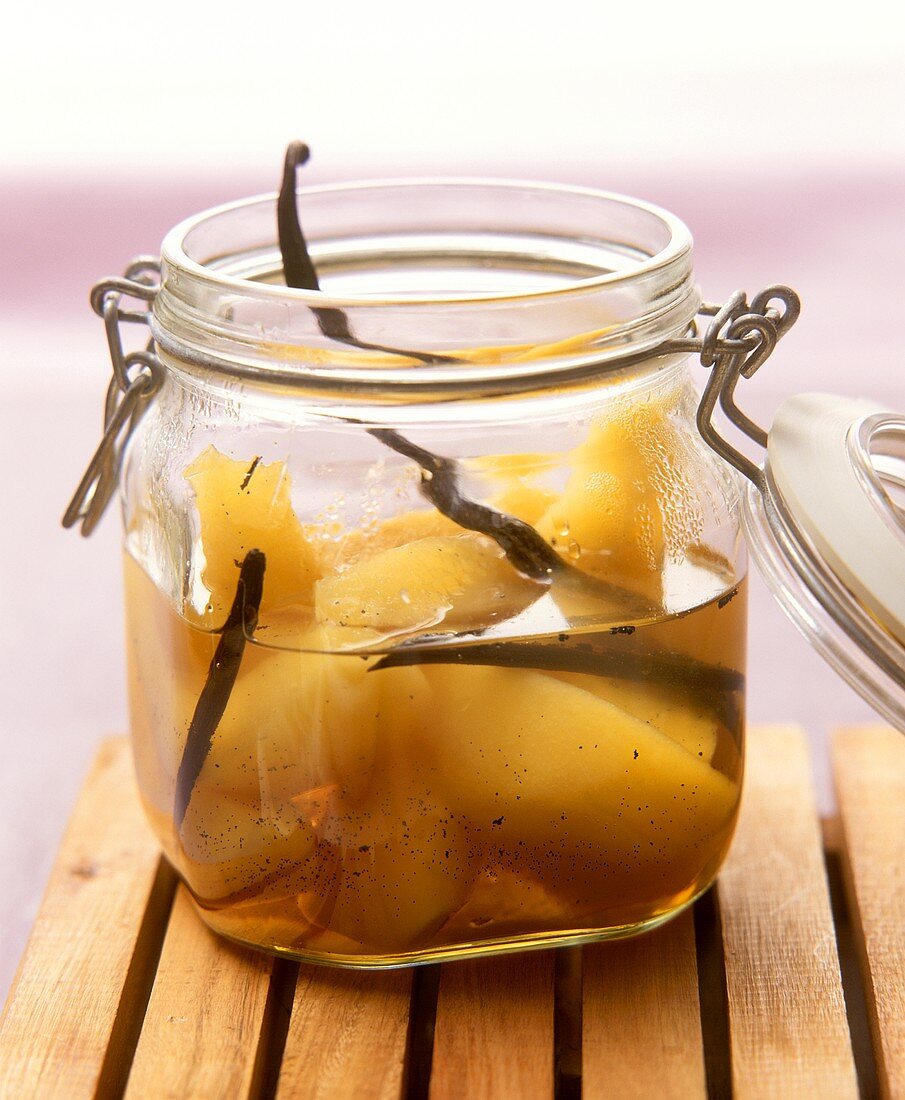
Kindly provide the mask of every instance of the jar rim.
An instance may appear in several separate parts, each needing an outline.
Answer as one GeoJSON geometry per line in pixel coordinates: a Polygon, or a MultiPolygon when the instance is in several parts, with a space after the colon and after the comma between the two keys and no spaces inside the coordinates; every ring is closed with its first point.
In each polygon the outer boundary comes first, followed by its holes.
{"type": "Polygon", "coordinates": [[[553,298],[606,286],[661,269],[692,249],[693,239],[690,230],[680,218],[656,204],[616,192],[581,186],[520,179],[471,176],[421,176],[417,177],[389,177],[350,181],[336,184],[306,185],[296,189],[297,197],[362,193],[401,188],[457,187],[490,189],[501,191],[515,189],[565,197],[570,196],[609,201],[643,212],[659,220],[669,233],[668,243],[657,252],[627,269],[575,280],[565,285],[523,292],[416,294],[377,296],[369,294],[338,295],[235,277],[217,272],[207,264],[195,260],[186,252],[185,242],[190,233],[216,217],[267,203],[276,208],[277,192],[266,192],[214,206],[183,219],[168,231],[162,242],[162,260],[194,275],[239,290],[266,288],[268,294],[322,308],[382,307],[526,301],[553,298]]]}
{"type": "Polygon", "coordinates": [[[700,292],[693,280],[691,233],[679,218],[649,202],[591,188],[476,177],[422,178],[354,182],[297,188],[309,249],[326,291],[285,287],[277,238],[276,195],[255,196],[202,211],[175,226],[163,241],[160,288],[154,303],[150,327],[161,351],[177,364],[259,383],[366,394],[390,386],[390,401],[401,395],[504,393],[586,382],[611,369],[647,361],[669,340],[686,334],[700,306],[700,292]],[[332,293],[329,284],[369,288],[367,293],[332,293]],[[401,279],[404,292],[380,294],[401,279]],[[418,293],[425,284],[443,292],[418,293]]]}

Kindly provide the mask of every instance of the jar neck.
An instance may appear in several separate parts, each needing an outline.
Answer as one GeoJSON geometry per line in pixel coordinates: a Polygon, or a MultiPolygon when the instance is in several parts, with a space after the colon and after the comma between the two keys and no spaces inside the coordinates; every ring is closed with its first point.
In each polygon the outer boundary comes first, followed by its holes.
{"type": "Polygon", "coordinates": [[[323,290],[315,292],[286,288],[275,238],[274,195],[213,210],[177,227],[164,241],[161,288],[154,306],[152,329],[162,354],[188,367],[254,383],[385,401],[445,400],[585,384],[605,373],[645,362],[664,342],[685,334],[701,302],[693,278],[690,235],[678,219],[645,204],[600,192],[530,185],[461,180],[382,183],[299,190],[298,203],[323,290]]]}
{"type": "Polygon", "coordinates": [[[567,420],[583,421],[620,402],[674,401],[680,393],[688,400],[688,415],[693,417],[699,398],[691,368],[692,356],[684,354],[649,357],[626,366],[612,365],[606,372],[569,385],[540,386],[493,393],[461,392],[438,401],[434,394],[400,392],[400,387],[343,393],[332,390],[306,390],[296,384],[290,388],[266,381],[232,378],[221,371],[188,365],[162,354],[166,370],[166,385],[154,404],[171,411],[186,401],[196,406],[201,402],[213,420],[235,421],[236,417],[303,427],[327,421],[399,427],[447,424],[493,426],[536,424],[567,420]]]}

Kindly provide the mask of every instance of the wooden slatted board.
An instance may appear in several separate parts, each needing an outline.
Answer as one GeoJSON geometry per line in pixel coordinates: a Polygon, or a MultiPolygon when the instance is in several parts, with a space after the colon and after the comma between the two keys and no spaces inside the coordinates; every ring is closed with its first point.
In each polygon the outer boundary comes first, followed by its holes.
{"type": "Polygon", "coordinates": [[[68,828],[36,925],[0,1022],[0,1096],[22,1100],[206,1098],[518,1098],[810,1098],[905,1097],[905,738],[879,727],[844,730],[833,741],[840,818],[821,827],[816,813],[804,735],[790,727],[751,730],[742,814],[734,847],[715,888],[673,922],[636,940],[393,971],[343,971],[291,963],[229,945],[207,931],[150,837],[135,796],[127,745],[120,739],[103,744],[68,828]]]}

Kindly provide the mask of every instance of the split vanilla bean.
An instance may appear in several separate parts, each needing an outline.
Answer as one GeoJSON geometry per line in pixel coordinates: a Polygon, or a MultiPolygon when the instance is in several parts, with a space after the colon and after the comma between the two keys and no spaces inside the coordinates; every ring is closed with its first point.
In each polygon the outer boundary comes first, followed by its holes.
{"type": "Polygon", "coordinates": [[[600,647],[588,642],[551,643],[525,642],[517,640],[453,645],[442,643],[427,644],[421,638],[396,646],[373,665],[372,670],[420,664],[489,665],[599,675],[642,682],[646,681],[709,692],[742,691],[746,678],[738,670],[705,663],[688,656],[664,652],[635,653],[605,646],[600,647]]]}
{"type": "Polygon", "coordinates": [[[513,668],[539,671],[576,673],[646,684],[671,686],[705,702],[713,707],[715,716],[729,729],[736,729],[740,720],[741,696],[745,686],[745,675],[738,670],[706,663],[689,656],[662,651],[634,652],[620,649],[607,638],[602,647],[589,641],[576,642],[565,637],[568,642],[525,642],[519,640],[451,645],[438,638],[431,643],[422,638],[395,646],[371,667],[370,671],[414,665],[432,664],[513,668]]]}
{"type": "Polygon", "coordinates": [[[532,579],[549,580],[553,573],[565,564],[556,552],[531,525],[515,517],[474,501],[462,494],[459,484],[457,462],[437,455],[414,443],[392,429],[370,428],[369,434],[397,452],[414,460],[422,470],[421,492],[444,515],[453,520],[461,527],[487,535],[499,545],[515,568],[532,579]]]}
{"type": "Polygon", "coordinates": [[[291,142],[286,151],[282,183],[278,198],[277,213],[279,241],[286,285],[295,288],[314,290],[319,289],[316,271],[311,260],[298,215],[295,183],[297,168],[305,164],[310,156],[309,146],[299,141],[291,142]]]}
{"type": "Polygon", "coordinates": [[[422,495],[444,515],[462,527],[487,536],[499,545],[512,565],[530,579],[573,590],[617,607],[625,618],[642,619],[656,612],[656,606],[636,593],[585,572],[563,559],[533,526],[514,516],[472,500],[462,494],[459,484],[458,464],[453,460],[437,455],[415,444],[393,429],[371,428],[367,432],[397,452],[414,459],[422,469],[420,488],[422,495]]]}
{"type": "MultiPolygon", "coordinates": [[[[548,579],[553,571],[565,563],[531,526],[516,518],[466,498],[459,489],[457,464],[452,460],[438,456],[415,444],[391,428],[370,428],[369,434],[398,453],[415,460],[422,469],[422,493],[445,515],[464,528],[485,534],[499,544],[516,569],[534,579],[548,579]]],[[[287,149],[278,206],[278,233],[286,285],[301,289],[319,290],[320,286],[315,266],[311,260],[298,212],[295,184],[297,168],[305,164],[310,154],[308,146],[296,140],[287,149]]],[[[313,308],[319,325],[325,336],[358,347],[380,350],[429,362],[439,362],[441,357],[430,357],[417,353],[362,343],[352,334],[346,314],[340,309],[313,308]]]]}
{"type": "MultiPolygon", "coordinates": [[[[310,149],[304,142],[294,141],[287,147],[277,206],[277,229],[285,282],[290,288],[320,291],[319,278],[311,257],[299,217],[296,192],[296,170],[307,162],[310,156],[310,149]]],[[[326,337],[363,350],[379,351],[414,359],[429,365],[455,361],[449,357],[404,350],[359,340],[352,333],[346,313],[341,309],[330,307],[311,307],[321,331],[326,337]]]]}
{"type": "MultiPolygon", "coordinates": [[[[570,588],[580,588],[585,594],[617,605],[626,618],[643,618],[657,608],[639,596],[607,581],[591,576],[565,561],[534,527],[517,517],[472,500],[462,493],[459,482],[459,467],[455,460],[437,455],[414,443],[393,428],[367,428],[368,433],[389,448],[417,462],[421,469],[421,492],[441,513],[465,529],[483,534],[497,543],[513,566],[530,579],[549,584],[555,580],[563,582],[570,588]]],[[[296,196],[296,169],[307,162],[310,154],[308,146],[301,142],[292,142],[287,149],[278,204],[278,234],[286,284],[300,289],[319,290],[320,285],[300,221],[296,196]]],[[[312,307],[323,335],[355,347],[392,353],[428,364],[454,361],[448,358],[362,342],[352,334],[346,313],[336,308],[312,307]]]]}
{"type": "Polygon", "coordinates": [[[255,630],[262,597],[266,558],[262,551],[253,548],[246,555],[241,565],[234,601],[224,626],[203,687],[191,720],[176,779],[174,817],[177,832],[181,829],[194,788],[211,748],[214,735],[228,704],[239,670],[247,638],[255,630]]]}

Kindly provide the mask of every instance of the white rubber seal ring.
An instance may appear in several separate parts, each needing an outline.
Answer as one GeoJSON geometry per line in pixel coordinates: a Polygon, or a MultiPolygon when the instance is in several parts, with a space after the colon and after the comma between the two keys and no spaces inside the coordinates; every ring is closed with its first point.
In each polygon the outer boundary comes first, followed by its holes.
{"type": "Polygon", "coordinates": [[[905,454],[905,419],[864,400],[814,393],[798,395],[781,404],[768,437],[766,466],[774,484],[795,521],[828,566],[855,597],[887,631],[905,646],[905,528],[872,463],[869,447],[872,436],[881,431],[887,439],[901,432],[905,454]]]}

